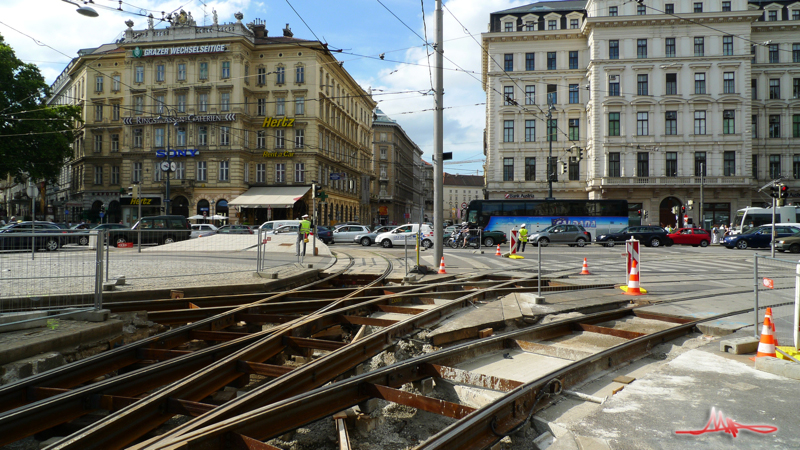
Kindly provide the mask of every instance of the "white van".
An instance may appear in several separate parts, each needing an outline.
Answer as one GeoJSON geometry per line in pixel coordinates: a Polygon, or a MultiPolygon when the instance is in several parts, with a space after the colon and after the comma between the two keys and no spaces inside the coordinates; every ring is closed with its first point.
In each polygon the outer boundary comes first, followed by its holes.
{"type": "MultiPolygon", "coordinates": [[[[402,246],[407,242],[409,246],[416,246],[416,241],[415,236],[420,230],[420,224],[409,224],[400,226],[389,232],[378,234],[375,239],[375,243],[389,249],[395,245],[402,246]]],[[[420,237],[421,243],[424,248],[431,248],[433,245],[433,231],[430,225],[422,224],[421,230],[422,234],[420,237]]]]}
{"type": "Polygon", "coordinates": [[[294,225],[299,227],[301,220],[277,220],[275,221],[269,221],[262,224],[259,228],[262,232],[268,232],[270,233],[280,227],[288,225],[294,225]]]}

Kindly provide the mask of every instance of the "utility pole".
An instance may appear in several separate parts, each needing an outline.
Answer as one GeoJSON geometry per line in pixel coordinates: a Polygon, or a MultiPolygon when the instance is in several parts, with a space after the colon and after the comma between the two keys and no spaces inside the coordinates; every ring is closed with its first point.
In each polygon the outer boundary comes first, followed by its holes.
{"type": "Polygon", "coordinates": [[[704,181],[705,163],[700,163],[700,195],[699,216],[700,228],[705,229],[704,217],[703,213],[704,195],[704,181]]]}
{"type": "Polygon", "coordinates": [[[555,176],[554,166],[552,160],[552,145],[553,141],[552,130],[552,112],[555,108],[551,102],[548,93],[548,110],[546,114],[547,120],[547,137],[549,141],[549,155],[547,164],[548,186],[548,196],[546,200],[554,200],[553,193],[553,179],[555,176]]]}
{"type": "Polygon", "coordinates": [[[436,53],[435,62],[435,105],[434,128],[434,211],[433,229],[434,235],[434,266],[443,257],[443,127],[443,19],[442,0],[436,0],[435,20],[436,24],[436,38],[434,49],[436,53]]]}

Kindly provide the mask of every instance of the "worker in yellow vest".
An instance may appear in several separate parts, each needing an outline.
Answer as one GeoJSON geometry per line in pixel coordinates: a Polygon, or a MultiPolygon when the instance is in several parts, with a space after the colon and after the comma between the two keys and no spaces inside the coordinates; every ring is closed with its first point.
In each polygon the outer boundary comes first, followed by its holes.
{"type": "Polygon", "coordinates": [[[296,256],[302,255],[305,256],[306,248],[307,238],[311,231],[311,223],[308,219],[309,217],[307,214],[302,216],[302,220],[300,222],[297,238],[296,247],[296,256]]]}
{"type": "Polygon", "coordinates": [[[528,231],[526,228],[526,224],[522,224],[518,234],[517,250],[519,251],[519,247],[521,242],[522,244],[522,248],[521,252],[524,252],[526,244],[528,240],[528,231]]]}

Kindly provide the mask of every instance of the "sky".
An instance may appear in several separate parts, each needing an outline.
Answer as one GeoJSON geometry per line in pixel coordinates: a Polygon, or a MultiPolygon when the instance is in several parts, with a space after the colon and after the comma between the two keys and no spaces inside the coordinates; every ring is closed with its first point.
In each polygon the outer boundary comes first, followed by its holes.
{"type": "MultiPolygon", "coordinates": [[[[280,35],[287,22],[296,38],[327,42],[330,49],[342,49],[336,56],[355,80],[365,89],[371,88],[379,108],[397,122],[423,151],[423,158],[430,163],[433,150],[433,66],[435,57],[431,46],[435,39],[434,0],[281,0],[259,1],[235,0],[91,0],[100,17],[90,18],[77,14],[75,6],[61,0],[1,0],[0,5],[0,33],[22,61],[38,65],[48,83],[52,83],[79,49],[96,47],[122,38],[126,20],[134,20],[134,29],[144,29],[147,24],[145,16],[152,12],[157,28],[166,28],[167,22],[158,23],[163,14],[182,9],[191,12],[198,25],[212,24],[212,11],[217,10],[219,23],[235,22],[234,13],[243,12],[245,24],[255,19],[263,19],[270,36],[280,35]]],[[[464,161],[483,160],[483,138],[486,94],[481,85],[481,34],[487,31],[490,13],[528,4],[535,1],[487,0],[445,0],[444,7],[444,152],[453,152],[453,163],[444,166],[445,172],[459,174],[483,174],[482,162],[458,163],[464,161]]]]}

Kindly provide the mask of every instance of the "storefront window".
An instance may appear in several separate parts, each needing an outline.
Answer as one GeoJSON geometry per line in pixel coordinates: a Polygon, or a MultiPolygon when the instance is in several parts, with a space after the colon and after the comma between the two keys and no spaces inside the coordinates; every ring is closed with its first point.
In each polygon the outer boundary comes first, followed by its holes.
{"type": "Polygon", "coordinates": [[[731,223],[730,216],[730,203],[703,203],[703,228],[707,229],[711,229],[714,225],[729,224],[731,223]]]}

